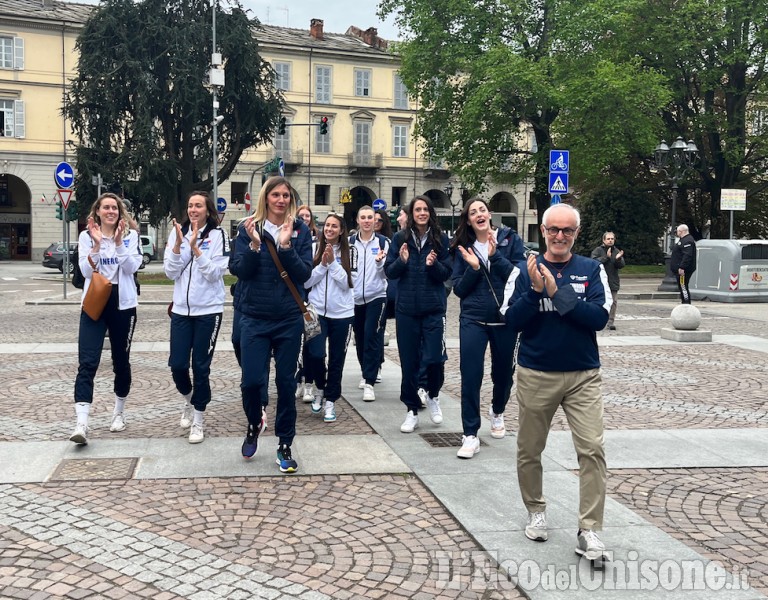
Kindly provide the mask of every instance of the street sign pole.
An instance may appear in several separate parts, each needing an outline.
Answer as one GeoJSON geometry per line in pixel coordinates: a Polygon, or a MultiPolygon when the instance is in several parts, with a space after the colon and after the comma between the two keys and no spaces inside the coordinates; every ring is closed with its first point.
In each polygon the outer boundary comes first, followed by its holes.
{"type": "Polygon", "coordinates": [[[71,189],[75,184],[75,172],[73,166],[66,162],[59,162],[54,169],[54,182],[59,190],[58,194],[62,209],[62,219],[63,233],[62,237],[65,251],[63,261],[63,298],[67,299],[67,282],[69,275],[69,266],[70,262],[69,253],[70,242],[69,229],[69,225],[67,217],[67,210],[70,198],[72,193],[71,189]]]}

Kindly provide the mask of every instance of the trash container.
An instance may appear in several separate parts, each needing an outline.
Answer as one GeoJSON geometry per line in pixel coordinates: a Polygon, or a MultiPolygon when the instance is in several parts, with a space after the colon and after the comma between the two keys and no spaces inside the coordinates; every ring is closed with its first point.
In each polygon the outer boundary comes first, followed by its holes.
{"type": "Polygon", "coordinates": [[[768,240],[728,240],[704,239],[697,242],[697,269],[691,278],[689,286],[692,298],[696,300],[708,300],[718,302],[768,302],[768,240]]]}

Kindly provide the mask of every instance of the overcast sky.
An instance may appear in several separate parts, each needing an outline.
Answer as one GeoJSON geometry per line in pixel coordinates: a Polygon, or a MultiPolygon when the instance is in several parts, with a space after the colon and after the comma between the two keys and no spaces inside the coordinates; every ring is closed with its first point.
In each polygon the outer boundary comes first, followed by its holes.
{"type": "Polygon", "coordinates": [[[385,22],[380,21],[376,15],[378,0],[358,0],[350,1],[332,0],[325,2],[314,0],[241,0],[244,7],[251,10],[260,21],[266,24],[303,29],[309,29],[311,18],[318,18],[324,20],[324,31],[342,34],[352,25],[364,30],[372,26],[377,28],[380,36],[387,39],[398,39],[398,33],[392,18],[385,22]]]}

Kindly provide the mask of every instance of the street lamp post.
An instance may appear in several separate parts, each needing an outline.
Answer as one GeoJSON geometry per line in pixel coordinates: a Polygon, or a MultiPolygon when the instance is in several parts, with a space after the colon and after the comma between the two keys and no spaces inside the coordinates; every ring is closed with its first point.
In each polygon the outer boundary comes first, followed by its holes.
{"type": "Polygon", "coordinates": [[[671,253],[676,227],[676,207],[678,196],[678,189],[679,185],[696,165],[698,158],[698,148],[692,140],[685,142],[682,137],[678,137],[670,148],[663,139],[654,152],[654,164],[658,171],[662,171],[671,184],[672,194],[671,219],[670,227],[665,238],[665,252],[666,274],[658,288],[659,291],[678,291],[676,277],[671,271],[671,253]]]}
{"type": "Polygon", "coordinates": [[[453,203],[452,199],[452,195],[454,190],[453,184],[449,181],[443,190],[447,196],[452,209],[451,229],[452,233],[454,231],[454,227],[455,209],[457,205],[453,203]]]}

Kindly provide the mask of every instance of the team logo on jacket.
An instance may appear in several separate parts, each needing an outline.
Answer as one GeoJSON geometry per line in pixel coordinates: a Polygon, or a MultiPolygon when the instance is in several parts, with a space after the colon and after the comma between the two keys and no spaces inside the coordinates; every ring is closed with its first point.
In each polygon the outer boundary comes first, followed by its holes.
{"type": "Polygon", "coordinates": [[[205,239],[207,240],[202,241],[200,248],[202,250],[206,250],[208,249],[210,244],[210,240],[209,239],[205,239]]]}

